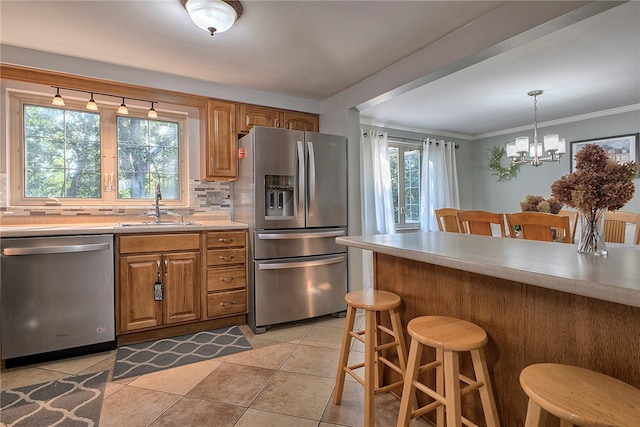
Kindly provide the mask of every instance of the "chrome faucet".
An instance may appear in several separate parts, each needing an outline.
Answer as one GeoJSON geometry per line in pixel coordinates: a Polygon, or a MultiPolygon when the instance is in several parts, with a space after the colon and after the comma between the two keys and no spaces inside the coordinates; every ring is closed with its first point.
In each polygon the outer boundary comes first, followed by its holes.
{"type": "Polygon", "coordinates": [[[157,223],[161,222],[161,212],[159,206],[159,200],[162,200],[162,195],[160,185],[159,183],[156,184],[155,203],[155,222],[157,223]]]}

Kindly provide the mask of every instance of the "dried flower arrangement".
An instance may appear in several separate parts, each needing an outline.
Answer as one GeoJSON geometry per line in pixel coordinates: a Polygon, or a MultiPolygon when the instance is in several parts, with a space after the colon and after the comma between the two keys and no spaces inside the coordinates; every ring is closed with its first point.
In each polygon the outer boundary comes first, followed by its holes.
{"type": "Polygon", "coordinates": [[[634,162],[619,164],[609,159],[603,147],[595,144],[587,144],[575,155],[576,171],[560,178],[553,182],[551,186],[551,194],[563,204],[578,209],[581,234],[578,246],[578,252],[589,252],[603,255],[607,254],[604,241],[604,219],[606,210],[617,210],[621,208],[632,198],[635,191],[633,180],[636,175],[638,165],[634,162]]]}
{"type": "Polygon", "coordinates": [[[596,209],[607,208],[611,210],[617,210],[623,207],[633,196],[635,189],[633,179],[637,172],[637,164],[633,162],[619,164],[608,159],[606,152],[601,146],[594,144],[587,144],[575,155],[576,171],[557,179],[551,186],[551,194],[563,204],[583,212],[596,209]]]}
{"type": "Polygon", "coordinates": [[[544,199],[542,196],[527,195],[524,200],[520,204],[521,210],[524,212],[530,211],[531,212],[540,212],[556,214],[560,211],[562,207],[562,203],[556,199],[552,197],[548,199],[544,199]]]}

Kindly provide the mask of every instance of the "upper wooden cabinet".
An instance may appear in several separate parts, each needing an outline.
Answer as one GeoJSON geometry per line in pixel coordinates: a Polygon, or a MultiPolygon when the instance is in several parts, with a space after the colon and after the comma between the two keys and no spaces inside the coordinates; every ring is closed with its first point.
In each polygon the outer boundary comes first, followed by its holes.
{"type": "Polygon", "coordinates": [[[318,116],[313,114],[289,111],[282,111],[282,118],[281,122],[283,127],[287,129],[317,132],[319,131],[319,121],[318,116]]]}
{"type": "Polygon", "coordinates": [[[281,110],[265,107],[241,104],[238,105],[237,122],[237,128],[239,133],[247,133],[255,126],[259,126],[283,128],[295,130],[311,131],[318,132],[319,128],[319,120],[317,115],[299,112],[281,110]]]}
{"type": "Polygon", "coordinates": [[[236,103],[214,100],[208,100],[206,112],[207,135],[202,154],[201,174],[203,180],[230,181],[237,179],[238,166],[237,159],[237,153],[238,143],[236,127],[236,103]]]}

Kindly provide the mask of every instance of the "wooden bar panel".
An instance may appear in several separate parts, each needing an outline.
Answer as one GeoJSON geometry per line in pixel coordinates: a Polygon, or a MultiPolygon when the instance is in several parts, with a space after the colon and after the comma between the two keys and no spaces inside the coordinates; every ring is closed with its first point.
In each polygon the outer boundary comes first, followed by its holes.
{"type": "MultiPolygon", "coordinates": [[[[404,300],[400,312],[404,326],[412,318],[423,315],[440,315],[456,317],[473,322],[486,330],[490,340],[486,348],[486,354],[502,426],[523,426],[525,420],[527,399],[519,384],[519,371],[532,363],[549,362],[570,364],[601,372],[640,388],[640,308],[590,298],[563,292],[383,254],[375,253],[375,288],[396,293],[404,300]]],[[[476,393],[463,398],[463,407],[472,414],[470,418],[476,422],[481,419],[481,408],[476,393]]],[[[461,372],[469,374],[469,362],[466,358],[462,360],[461,372]]],[[[550,417],[549,426],[558,425],[558,421],[550,417]]]]}

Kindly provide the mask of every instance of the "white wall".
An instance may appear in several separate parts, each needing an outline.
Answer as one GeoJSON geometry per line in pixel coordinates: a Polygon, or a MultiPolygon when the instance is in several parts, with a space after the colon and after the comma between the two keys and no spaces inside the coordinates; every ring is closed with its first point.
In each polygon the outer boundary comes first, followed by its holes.
{"type": "MultiPolygon", "coordinates": [[[[502,145],[518,136],[533,136],[533,130],[527,132],[523,132],[478,140],[473,142],[472,193],[472,205],[474,209],[487,210],[499,212],[513,212],[520,211],[519,203],[529,194],[542,196],[546,198],[550,196],[550,185],[558,178],[570,172],[570,156],[568,152],[558,163],[545,163],[539,167],[533,167],[529,165],[523,165],[517,178],[504,182],[498,183],[496,178],[487,167],[488,162],[487,157],[489,148],[495,145],[502,145]]],[[[636,133],[640,131],[640,110],[623,113],[538,129],[540,136],[556,132],[568,142],[617,135],[636,133]]],[[[636,212],[640,212],[640,179],[635,179],[636,190],[634,198],[621,210],[636,212]]],[[[506,166],[507,160],[502,163],[506,166]]]]}

